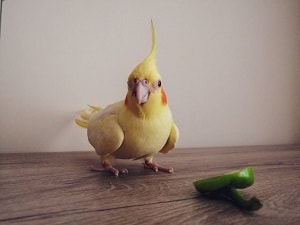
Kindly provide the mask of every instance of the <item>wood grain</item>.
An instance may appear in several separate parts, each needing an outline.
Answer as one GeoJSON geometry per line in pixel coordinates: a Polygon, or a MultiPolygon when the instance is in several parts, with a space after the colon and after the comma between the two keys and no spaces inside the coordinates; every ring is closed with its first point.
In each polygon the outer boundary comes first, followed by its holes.
{"type": "Polygon", "coordinates": [[[117,161],[116,166],[121,168],[125,167],[129,170],[129,174],[121,175],[117,178],[106,173],[91,172],[86,167],[91,164],[98,165],[98,158],[94,152],[42,153],[12,154],[0,154],[0,224],[147,224],[300,224],[300,146],[296,145],[288,146],[267,146],[220,148],[178,149],[166,155],[157,155],[156,162],[160,163],[165,166],[174,166],[174,174],[158,173],[143,169],[141,161],[123,160],[117,161]],[[244,211],[227,202],[207,199],[197,193],[191,183],[195,180],[242,168],[247,166],[253,166],[256,178],[254,185],[241,191],[244,195],[251,197],[255,195],[263,201],[263,208],[255,212],[244,211]]]}

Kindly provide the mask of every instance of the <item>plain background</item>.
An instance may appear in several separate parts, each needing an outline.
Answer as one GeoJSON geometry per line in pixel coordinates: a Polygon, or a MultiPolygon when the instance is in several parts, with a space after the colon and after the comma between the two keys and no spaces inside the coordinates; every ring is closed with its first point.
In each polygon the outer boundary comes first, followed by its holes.
{"type": "Polygon", "coordinates": [[[181,134],[178,147],[232,146],[249,145],[284,144],[300,143],[300,0],[235,0],[221,1],[195,0],[107,1],[91,0],[87,1],[77,0],[5,0],[3,4],[1,45],[0,50],[0,152],[73,151],[92,149],[87,140],[85,130],[77,127],[73,122],[78,113],[88,104],[104,106],[125,98],[127,77],[135,66],[150,52],[150,20],[153,19],[156,28],[158,51],[158,66],[173,114],[181,134]]]}

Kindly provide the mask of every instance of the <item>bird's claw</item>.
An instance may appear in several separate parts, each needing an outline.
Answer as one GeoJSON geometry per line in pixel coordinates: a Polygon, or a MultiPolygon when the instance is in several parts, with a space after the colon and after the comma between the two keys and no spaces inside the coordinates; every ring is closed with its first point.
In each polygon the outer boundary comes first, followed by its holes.
{"type": "Polygon", "coordinates": [[[161,166],[155,163],[146,162],[144,163],[143,164],[145,169],[151,169],[156,172],[160,171],[165,172],[172,173],[174,172],[173,168],[169,168],[161,166]]]}
{"type": "Polygon", "coordinates": [[[128,170],[125,168],[121,169],[118,171],[121,172],[123,174],[128,174],[128,170]]]}
{"type": "Polygon", "coordinates": [[[114,174],[116,177],[120,174],[118,173],[124,174],[128,174],[128,170],[125,168],[118,170],[120,169],[117,169],[110,165],[106,166],[102,168],[94,167],[96,166],[91,165],[90,167],[89,165],[89,170],[99,172],[108,172],[114,174]]]}

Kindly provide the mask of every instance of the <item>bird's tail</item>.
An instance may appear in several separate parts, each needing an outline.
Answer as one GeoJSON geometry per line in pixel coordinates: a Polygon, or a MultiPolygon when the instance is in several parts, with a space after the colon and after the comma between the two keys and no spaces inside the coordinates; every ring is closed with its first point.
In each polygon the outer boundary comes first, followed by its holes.
{"type": "Polygon", "coordinates": [[[88,107],[80,113],[79,118],[78,116],[75,120],[75,123],[79,126],[85,128],[87,128],[88,124],[88,122],[91,116],[97,112],[101,110],[101,108],[96,106],[92,106],[88,105],[88,107]]]}

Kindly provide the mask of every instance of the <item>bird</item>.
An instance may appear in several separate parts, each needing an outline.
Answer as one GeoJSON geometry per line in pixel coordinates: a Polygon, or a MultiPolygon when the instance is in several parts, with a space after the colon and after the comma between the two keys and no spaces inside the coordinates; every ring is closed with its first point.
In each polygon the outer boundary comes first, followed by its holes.
{"type": "Polygon", "coordinates": [[[156,65],[156,38],[153,21],[151,19],[151,39],[152,44],[150,53],[142,62],[137,65],[129,75],[127,82],[127,92],[125,98],[110,105],[104,108],[89,105],[75,120],[76,124],[87,129],[87,135],[89,143],[93,146],[96,152],[100,157],[102,167],[98,168],[94,166],[89,167],[91,170],[111,173],[116,176],[128,173],[127,168],[119,169],[113,166],[114,159],[144,159],[144,169],[150,169],[156,172],[160,171],[172,173],[174,172],[173,168],[168,168],[153,162],[153,156],[157,153],[161,153],[165,154],[174,149],[179,137],[179,131],[173,119],[161,78],[156,65]]]}

